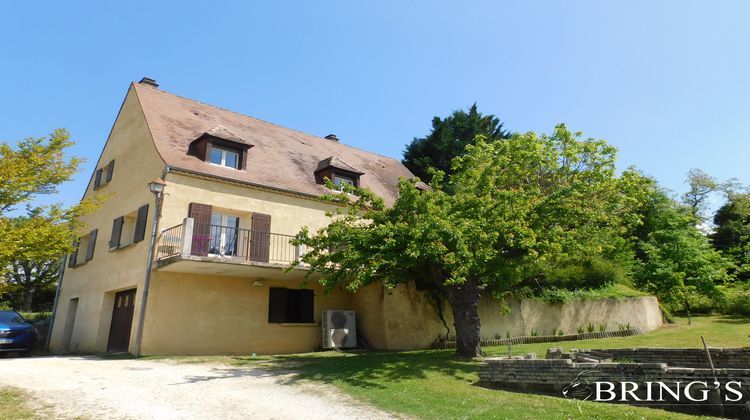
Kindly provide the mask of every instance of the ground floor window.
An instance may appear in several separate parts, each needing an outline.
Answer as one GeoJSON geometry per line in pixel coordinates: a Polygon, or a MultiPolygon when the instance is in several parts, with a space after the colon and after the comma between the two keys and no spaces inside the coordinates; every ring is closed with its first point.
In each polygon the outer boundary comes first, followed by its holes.
{"type": "Polygon", "coordinates": [[[314,292],[310,289],[297,289],[275,288],[273,287],[269,289],[269,323],[314,323],[314,292]]]}

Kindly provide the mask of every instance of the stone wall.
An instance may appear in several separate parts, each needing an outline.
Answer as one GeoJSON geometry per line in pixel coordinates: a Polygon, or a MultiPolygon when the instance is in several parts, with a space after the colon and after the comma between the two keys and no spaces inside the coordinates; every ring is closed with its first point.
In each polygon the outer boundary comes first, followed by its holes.
{"type": "MultiPolygon", "coordinates": [[[[635,395],[642,400],[647,399],[648,382],[664,382],[670,389],[683,395],[678,402],[665,390],[660,395],[658,385],[652,384],[652,402],[636,401],[631,397],[622,402],[693,413],[705,413],[745,418],[749,415],[746,404],[750,398],[750,366],[744,364],[744,369],[732,368],[716,368],[716,377],[723,387],[730,381],[739,381],[741,386],[732,385],[739,389],[743,396],[738,402],[717,404],[727,396],[733,399],[735,395],[728,392],[719,395],[711,385],[714,381],[711,368],[671,367],[664,363],[576,363],[570,359],[520,359],[494,358],[485,360],[479,371],[480,382],[488,387],[548,394],[563,397],[577,392],[579,400],[589,393],[589,401],[593,400],[594,385],[596,381],[613,382],[619,399],[622,382],[631,382],[638,385],[635,395]],[[698,400],[707,389],[708,401],[691,401],[684,397],[685,384],[704,381],[708,386],[696,384],[689,389],[689,394],[698,400]]],[[[748,349],[714,349],[713,354],[729,355],[720,360],[730,365],[744,359],[748,354],[748,349]]],[[[645,349],[638,356],[654,360],[667,349],[645,349]]],[[[676,361],[679,354],[692,354],[696,349],[676,349],[667,357],[676,361]]],[[[627,354],[634,349],[603,349],[610,354],[627,354]]],[[[688,363],[698,363],[697,357],[688,363]]]]}
{"type": "MultiPolygon", "coordinates": [[[[640,363],[665,363],[670,366],[701,368],[708,368],[709,364],[704,349],[693,348],[683,349],[657,348],[636,348],[632,349],[598,349],[592,351],[605,352],[611,354],[616,362],[625,360],[640,363]]],[[[734,349],[714,348],[709,349],[715,368],[724,368],[750,369],[750,347],[734,349]]]]}

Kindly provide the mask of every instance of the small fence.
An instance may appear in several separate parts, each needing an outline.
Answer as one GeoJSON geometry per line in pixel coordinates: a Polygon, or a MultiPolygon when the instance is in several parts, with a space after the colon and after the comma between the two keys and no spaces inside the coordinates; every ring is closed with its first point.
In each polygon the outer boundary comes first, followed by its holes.
{"type": "Polygon", "coordinates": [[[168,258],[181,254],[181,247],[184,229],[182,224],[163,230],[159,239],[159,244],[157,250],[157,260],[168,258]]]}
{"type": "MultiPolygon", "coordinates": [[[[480,342],[481,346],[502,346],[510,344],[525,344],[583,340],[590,339],[598,339],[620,337],[624,337],[644,334],[640,328],[636,327],[635,328],[625,329],[615,331],[595,332],[590,332],[578,334],[554,335],[532,336],[522,336],[499,339],[482,339],[480,342]]],[[[432,348],[437,349],[456,349],[456,341],[438,341],[433,343],[432,348]]]]}

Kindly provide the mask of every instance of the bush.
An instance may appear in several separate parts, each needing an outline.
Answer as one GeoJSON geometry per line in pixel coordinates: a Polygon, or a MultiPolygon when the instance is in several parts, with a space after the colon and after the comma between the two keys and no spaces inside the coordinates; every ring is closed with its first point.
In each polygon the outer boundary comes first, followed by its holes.
{"type": "Polygon", "coordinates": [[[717,305],[717,309],[720,313],[728,315],[750,315],[750,285],[746,284],[740,284],[729,287],[723,288],[722,289],[724,297],[717,305]]]}
{"type": "Polygon", "coordinates": [[[592,260],[551,269],[545,276],[545,281],[550,287],[570,290],[579,289],[597,289],[612,284],[629,284],[625,268],[613,261],[600,258],[593,258],[592,260]]]}

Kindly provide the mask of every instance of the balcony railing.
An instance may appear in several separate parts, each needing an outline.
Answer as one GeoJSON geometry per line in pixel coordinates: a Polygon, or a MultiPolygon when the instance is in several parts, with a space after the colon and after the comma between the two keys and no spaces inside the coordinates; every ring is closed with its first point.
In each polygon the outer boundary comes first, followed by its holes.
{"type": "Polygon", "coordinates": [[[248,229],[243,229],[224,226],[193,223],[193,219],[186,219],[185,223],[167,229],[162,232],[157,252],[157,259],[161,260],[181,255],[186,256],[226,258],[234,261],[241,260],[252,262],[279,264],[288,264],[299,259],[302,254],[302,248],[296,246],[291,243],[295,236],[248,229]]]}

